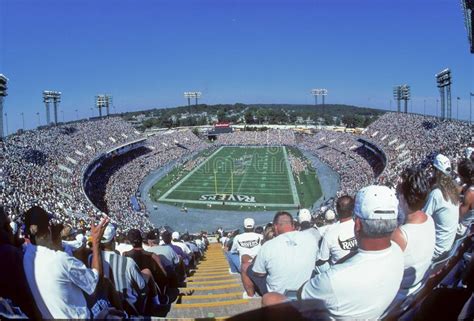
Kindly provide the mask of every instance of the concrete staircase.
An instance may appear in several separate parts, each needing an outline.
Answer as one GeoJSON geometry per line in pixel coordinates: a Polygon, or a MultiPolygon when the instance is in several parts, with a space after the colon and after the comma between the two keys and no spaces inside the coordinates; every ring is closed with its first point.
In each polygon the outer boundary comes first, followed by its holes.
{"type": "Polygon", "coordinates": [[[171,309],[166,318],[172,319],[177,318],[188,319],[211,318],[223,319],[253,309],[259,308],[261,303],[260,299],[243,299],[242,296],[244,290],[239,274],[233,275],[229,273],[229,266],[219,242],[209,245],[204,257],[197,267],[196,271],[192,276],[187,278],[187,282],[186,287],[180,288],[180,295],[175,303],[172,304],[171,309]]]}

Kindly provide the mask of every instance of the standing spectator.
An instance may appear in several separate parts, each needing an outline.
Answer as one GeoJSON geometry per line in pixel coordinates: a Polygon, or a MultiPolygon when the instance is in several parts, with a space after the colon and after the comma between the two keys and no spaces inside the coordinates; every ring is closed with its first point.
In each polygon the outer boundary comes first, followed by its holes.
{"type": "Polygon", "coordinates": [[[404,273],[399,293],[396,299],[401,299],[418,288],[421,284],[430,265],[434,251],[435,243],[435,228],[433,220],[430,216],[425,214],[422,209],[429,192],[429,183],[423,172],[414,168],[408,168],[401,174],[401,181],[397,188],[399,196],[400,207],[405,213],[406,218],[405,223],[397,228],[392,235],[392,240],[398,244],[404,253],[404,273]]]}
{"type": "Polygon", "coordinates": [[[459,197],[457,189],[451,177],[452,170],[450,160],[442,154],[438,154],[435,158],[433,163],[434,169],[434,185],[433,189],[430,193],[422,212],[424,212],[432,217],[435,223],[436,237],[435,249],[433,259],[438,260],[447,255],[454,242],[458,226],[459,216],[459,197]]]}
{"type": "MultiPolygon", "coordinates": [[[[400,285],[403,274],[403,255],[399,246],[391,241],[391,235],[397,226],[398,201],[394,192],[387,187],[371,185],[362,189],[356,195],[354,212],[355,216],[355,235],[358,242],[359,250],[350,258],[343,263],[334,265],[327,271],[314,277],[302,287],[300,292],[302,300],[314,298],[321,301],[321,308],[327,310],[334,319],[376,319],[380,317],[395,297],[400,285]]],[[[271,295],[264,303],[273,303],[271,295]]]]}
{"type": "Polygon", "coordinates": [[[96,305],[89,307],[82,291],[91,297],[95,291],[102,273],[102,261],[100,257],[100,241],[109,220],[104,218],[98,225],[92,225],[91,231],[92,245],[92,269],[88,269],[83,263],[61,251],[56,251],[49,248],[53,242],[49,225],[49,216],[42,208],[34,207],[26,213],[29,223],[26,227],[30,232],[35,229],[35,244],[29,244],[26,248],[23,260],[24,268],[28,283],[43,318],[76,319],[84,319],[92,317],[90,309],[95,309],[96,305]]]}
{"type": "Polygon", "coordinates": [[[474,220],[474,162],[469,159],[464,159],[458,166],[458,172],[461,179],[464,185],[462,189],[462,202],[459,209],[460,223],[458,229],[458,234],[464,234],[467,229],[474,220]]]}
{"type": "Polygon", "coordinates": [[[336,220],[336,216],[335,212],[331,209],[327,209],[324,213],[324,225],[320,226],[318,226],[318,230],[322,238],[325,234],[328,229],[334,224],[336,220]]]}
{"type": "Polygon", "coordinates": [[[357,250],[357,241],[354,232],[354,221],[352,218],[354,207],[354,199],[350,196],[346,195],[339,198],[336,203],[336,210],[340,221],[332,225],[326,232],[322,240],[319,255],[319,260],[318,265],[328,262],[333,265],[344,259],[349,254],[357,250]]]}
{"type": "Polygon", "coordinates": [[[242,257],[247,254],[246,262],[247,262],[255,257],[258,253],[260,249],[263,236],[254,232],[255,221],[251,218],[246,218],[244,221],[244,233],[236,235],[233,240],[232,247],[227,254],[228,260],[231,267],[230,270],[231,273],[241,272],[242,257]]]}
{"type": "Polygon", "coordinates": [[[256,291],[260,296],[268,292],[276,292],[283,294],[288,290],[296,290],[311,277],[316,261],[318,244],[310,233],[295,231],[293,217],[288,212],[279,212],[274,216],[273,224],[276,237],[268,241],[263,245],[253,264],[246,271],[247,276],[250,278],[251,282],[243,283],[248,297],[253,297],[256,291]]]}

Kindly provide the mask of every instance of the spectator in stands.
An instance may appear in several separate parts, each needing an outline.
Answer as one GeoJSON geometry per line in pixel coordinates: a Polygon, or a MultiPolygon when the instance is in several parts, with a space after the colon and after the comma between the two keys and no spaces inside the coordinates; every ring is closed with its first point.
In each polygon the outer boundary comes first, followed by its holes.
{"type": "Polygon", "coordinates": [[[252,265],[247,268],[246,273],[251,282],[245,282],[244,285],[246,292],[246,296],[253,297],[256,291],[261,296],[268,292],[275,292],[283,294],[287,291],[296,290],[311,277],[316,261],[318,245],[314,237],[311,233],[295,231],[293,217],[288,212],[278,212],[275,216],[273,222],[275,237],[264,244],[260,250],[252,265]]]}
{"type": "Polygon", "coordinates": [[[227,258],[229,262],[230,266],[230,273],[241,273],[241,266],[243,257],[246,264],[254,258],[258,253],[260,249],[263,236],[254,232],[255,222],[252,218],[246,218],[244,221],[244,233],[239,234],[235,236],[233,240],[232,247],[228,253],[227,251],[227,258]]]}
{"type": "Polygon", "coordinates": [[[23,254],[20,248],[16,247],[13,233],[10,224],[10,220],[4,212],[3,207],[0,207],[0,255],[2,263],[0,265],[0,297],[12,300],[14,305],[19,307],[29,318],[38,319],[42,318],[37,309],[32,295],[27,282],[23,267],[23,254]]]}
{"type": "Polygon", "coordinates": [[[434,184],[422,212],[424,212],[432,217],[435,223],[436,237],[435,249],[433,259],[438,260],[447,255],[454,242],[458,226],[459,216],[459,197],[457,189],[451,177],[452,168],[450,160],[442,154],[438,154],[433,161],[434,173],[434,184]]]}
{"type": "Polygon", "coordinates": [[[463,159],[458,166],[458,172],[463,184],[462,191],[462,200],[459,211],[460,223],[458,229],[458,234],[464,234],[467,229],[474,220],[474,162],[470,159],[463,159]]]}
{"type": "Polygon", "coordinates": [[[401,181],[397,188],[400,204],[399,209],[405,212],[405,223],[397,228],[392,235],[392,240],[396,242],[403,251],[404,261],[404,273],[400,290],[397,296],[398,301],[418,288],[421,284],[430,265],[435,246],[435,228],[433,220],[430,216],[425,214],[422,210],[430,189],[429,183],[422,170],[413,168],[407,168],[401,175],[401,181]]]}
{"type": "Polygon", "coordinates": [[[90,318],[91,314],[96,315],[107,302],[102,299],[97,300],[93,295],[98,287],[99,279],[102,275],[102,261],[100,257],[100,241],[108,222],[108,218],[104,219],[97,225],[93,224],[91,229],[92,249],[92,269],[88,269],[83,263],[61,251],[52,250],[52,237],[49,222],[49,216],[41,207],[34,207],[26,213],[28,224],[26,228],[35,235],[34,243],[26,246],[23,260],[24,268],[28,283],[43,318],[78,319],[90,318]],[[84,297],[83,290],[88,297],[84,297]]]}
{"type": "Polygon", "coordinates": [[[298,212],[298,216],[297,218],[300,225],[300,226],[299,230],[302,231],[302,230],[306,230],[312,227],[312,217],[310,211],[307,209],[302,209],[298,212]]]}
{"type": "MultiPolygon", "coordinates": [[[[391,235],[397,226],[398,201],[394,192],[387,187],[371,185],[362,189],[356,195],[354,212],[355,222],[355,235],[360,249],[343,263],[334,265],[327,271],[314,277],[300,289],[299,296],[303,299],[320,299],[320,306],[315,306],[315,309],[326,309],[334,319],[375,319],[379,318],[395,297],[400,285],[403,274],[403,255],[399,246],[391,241],[391,235]]],[[[264,305],[274,304],[282,301],[285,297],[272,293],[263,298],[264,305]]]]}
{"type": "Polygon", "coordinates": [[[324,222],[322,226],[318,226],[318,230],[322,238],[324,236],[326,232],[330,227],[330,226],[336,222],[336,216],[335,212],[331,209],[327,209],[324,211],[323,218],[323,222],[324,222]]]}
{"type": "MultiPolygon", "coordinates": [[[[148,246],[143,248],[147,251],[154,253],[160,257],[160,261],[163,266],[167,272],[167,274],[174,274],[174,268],[178,265],[180,261],[179,257],[173,249],[173,248],[169,246],[169,243],[165,243],[161,245],[158,245],[159,241],[159,236],[157,232],[153,230],[146,234],[148,246]]],[[[171,242],[171,233],[167,231],[162,232],[163,243],[165,238],[171,242]]]]}
{"type": "Polygon", "coordinates": [[[167,273],[160,260],[159,256],[151,252],[145,251],[143,248],[143,239],[139,230],[135,229],[132,229],[128,231],[127,237],[133,248],[130,250],[123,253],[124,256],[132,258],[138,266],[141,272],[152,277],[159,287],[160,297],[160,303],[166,304],[168,299],[165,295],[168,286],[167,273]]]}
{"type": "Polygon", "coordinates": [[[354,232],[354,221],[352,218],[354,207],[354,199],[348,195],[338,197],[336,204],[336,210],[340,221],[328,228],[322,240],[322,241],[319,253],[319,260],[318,265],[321,265],[328,261],[331,265],[342,262],[346,256],[357,250],[357,241],[354,232]]]}
{"type": "Polygon", "coordinates": [[[180,237],[179,232],[176,231],[172,233],[172,245],[175,247],[179,247],[182,251],[184,254],[183,261],[186,267],[190,268],[195,266],[194,257],[193,258],[193,253],[189,247],[183,242],[180,239],[180,237]]]}

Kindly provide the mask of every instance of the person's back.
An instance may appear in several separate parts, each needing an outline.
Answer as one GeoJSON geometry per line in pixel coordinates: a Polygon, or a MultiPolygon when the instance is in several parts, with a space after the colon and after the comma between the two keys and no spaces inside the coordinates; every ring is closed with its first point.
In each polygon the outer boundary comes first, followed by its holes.
{"type": "Polygon", "coordinates": [[[428,196],[423,212],[432,217],[435,223],[436,241],[433,259],[437,259],[448,252],[451,248],[455,240],[459,219],[459,194],[450,175],[451,171],[451,164],[448,158],[441,154],[438,154],[433,162],[435,173],[435,187],[428,196]]]}
{"type": "Polygon", "coordinates": [[[251,257],[255,257],[258,253],[260,249],[263,236],[260,234],[253,232],[244,232],[244,233],[237,235],[234,239],[232,247],[231,252],[238,252],[240,259],[244,255],[248,255],[251,257]]]}
{"type": "Polygon", "coordinates": [[[353,251],[357,250],[357,242],[354,235],[354,221],[352,219],[342,222],[337,222],[327,229],[321,244],[319,257],[321,260],[328,261],[332,264],[336,264],[340,260],[348,255],[353,251]]]}
{"type": "Polygon", "coordinates": [[[454,242],[458,226],[459,217],[458,210],[459,212],[458,205],[444,199],[443,195],[440,189],[436,188],[429,194],[427,202],[423,210],[427,214],[432,216],[435,226],[436,239],[434,256],[435,258],[450,250],[454,242]]]}
{"type": "Polygon", "coordinates": [[[388,249],[377,251],[365,251],[359,248],[358,253],[343,263],[334,265],[327,271],[314,277],[304,287],[302,293],[302,299],[316,298],[324,300],[326,307],[334,318],[339,319],[349,318],[354,319],[371,319],[378,318],[390,304],[399,288],[403,272],[403,253],[397,244],[393,243],[388,249]]]}
{"type": "Polygon", "coordinates": [[[291,231],[279,235],[263,245],[254,263],[253,271],[257,273],[266,273],[267,277],[266,281],[268,290],[274,292],[283,293],[287,290],[296,290],[305,282],[310,278],[315,265],[318,246],[313,237],[310,233],[295,231],[291,231]]]}
{"type": "Polygon", "coordinates": [[[423,280],[425,273],[431,264],[435,245],[435,229],[433,219],[428,215],[425,222],[420,224],[405,224],[399,227],[404,236],[407,241],[406,247],[403,253],[405,270],[401,286],[401,288],[406,289],[413,287],[423,280]]]}
{"type": "MultiPolygon", "coordinates": [[[[53,318],[69,319],[70,318],[88,318],[89,314],[84,296],[81,290],[71,279],[72,277],[77,282],[82,282],[87,283],[93,280],[97,283],[98,276],[89,278],[79,279],[86,268],[83,263],[61,251],[55,251],[42,246],[37,246],[30,243],[26,248],[23,260],[25,272],[31,290],[35,298],[43,300],[46,307],[39,306],[42,313],[43,317],[47,317],[48,311],[53,318]]],[[[95,290],[96,283],[84,284],[84,288],[91,289],[90,294],[95,290]]]]}

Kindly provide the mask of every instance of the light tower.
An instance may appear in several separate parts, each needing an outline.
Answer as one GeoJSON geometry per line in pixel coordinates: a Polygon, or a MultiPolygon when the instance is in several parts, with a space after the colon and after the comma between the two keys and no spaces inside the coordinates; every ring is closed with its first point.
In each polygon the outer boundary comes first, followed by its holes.
{"type": "Polygon", "coordinates": [[[2,140],[4,136],[3,125],[3,105],[4,97],[7,96],[7,86],[8,78],[2,74],[0,74],[0,140],[2,140]]]}
{"type": "Polygon", "coordinates": [[[438,87],[440,92],[441,110],[441,119],[452,119],[451,106],[451,86],[452,82],[450,70],[447,68],[435,75],[437,83],[437,87],[438,87]]]}
{"type": "Polygon", "coordinates": [[[58,121],[57,112],[58,108],[58,104],[61,100],[61,92],[55,91],[43,91],[43,100],[45,104],[46,110],[46,115],[47,125],[50,125],[50,104],[51,100],[53,102],[54,112],[54,124],[57,125],[58,121]]]}
{"type": "Polygon", "coordinates": [[[397,112],[401,112],[401,102],[403,99],[404,103],[404,113],[408,113],[408,102],[411,98],[411,90],[409,85],[405,84],[403,85],[398,85],[394,87],[393,92],[394,99],[397,101],[397,112]]]}
{"type": "Polygon", "coordinates": [[[322,105],[326,104],[325,103],[325,96],[327,96],[328,92],[328,90],[326,89],[313,89],[312,88],[311,93],[315,98],[315,105],[319,104],[318,103],[318,96],[322,96],[322,105]]]}
{"type": "Polygon", "coordinates": [[[102,117],[102,108],[106,108],[107,117],[109,114],[109,108],[112,97],[105,94],[101,94],[96,96],[95,95],[96,103],[96,108],[100,109],[99,110],[99,117],[102,117]]]}
{"type": "Polygon", "coordinates": [[[194,98],[195,100],[195,105],[199,104],[198,103],[198,99],[201,97],[202,93],[198,91],[194,91],[190,92],[184,92],[184,97],[187,98],[188,102],[188,106],[190,106],[191,102],[191,98],[194,98]]]}

